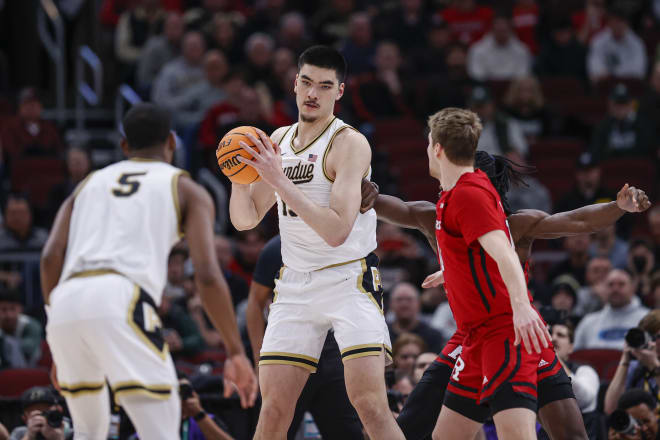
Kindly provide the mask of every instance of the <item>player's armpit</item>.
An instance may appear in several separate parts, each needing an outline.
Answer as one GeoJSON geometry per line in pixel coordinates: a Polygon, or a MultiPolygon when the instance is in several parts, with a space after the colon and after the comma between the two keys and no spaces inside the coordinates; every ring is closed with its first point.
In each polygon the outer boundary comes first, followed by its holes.
{"type": "Polygon", "coordinates": [[[47,241],[42,251],[40,263],[41,286],[45,304],[49,303],[48,299],[51,292],[58,283],[63,269],[69,233],[69,228],[73,207],[74,200],[73,196],[69,196],[64,202],[59,209],[47,241]]]}

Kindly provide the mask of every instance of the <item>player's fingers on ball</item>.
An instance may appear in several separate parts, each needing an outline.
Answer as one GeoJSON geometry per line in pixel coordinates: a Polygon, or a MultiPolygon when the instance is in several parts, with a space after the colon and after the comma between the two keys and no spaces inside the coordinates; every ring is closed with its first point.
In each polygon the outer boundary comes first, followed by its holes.
{"type": "Polygon", "coordinates": [[[239,144],[243,149],[249,153],[254,157],[260,157],[261,155],[260,151],[255,150],[254,148],[243,141],[239,141],[239,144]]]}
{"type": "Polygon", "coordinates": [[[237,160],[240,162],[254,167],[257,168],[258,165],[257,162],[251,160],[243,156],[239,156],[241,155],[237,156],[237,160]]]}
{"type": "Polygon", "coordinates": [[[245,133],[245,136],[249,139],[257,146],[263,146],[263,144],[260,138],[254,136],[253,134],[249,133],[245,133]]]}

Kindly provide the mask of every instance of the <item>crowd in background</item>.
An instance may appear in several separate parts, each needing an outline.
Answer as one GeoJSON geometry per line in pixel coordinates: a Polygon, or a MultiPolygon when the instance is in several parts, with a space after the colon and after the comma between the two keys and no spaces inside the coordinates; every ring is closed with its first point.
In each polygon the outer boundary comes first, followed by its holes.
{"type": "MultiPolygon", "coordinates": [[[[218,139],[236,125],[253,125],[268,131],[298,121],[294,90],[298,54],[314,43],[337,46],[350,66],[345,94],[336,107],[336,114],[368,136],[374,153],[374,178],[383,192],[414,200],[428,195],[413,191],[404,168],[425,169],[425,134],[421,129],[406,139],[405,161],[388,148],[379,127],[392,121],[423,121],[430,113],[447,106],[467,107],[479,114],[484,126],[479,148],[540,169],[526,177],[527,186],[511,188],[508,195],[512,209],[535,208],[551,213],[575,209],[587,204],[615,201],[620,182],[611,173],[613,160],[622,165],[617,172],[639,181],[653,203],[659,192],[660,140],[660,0],[566,2],[558,0],[433,0],[326,0],[97,0],[98,13],[89,31],[86,2],[56,1],[73,36],[66,44],[73,45],[83,32],[92,32],[104,63],[106,87],[129,84],[144,101],[151,101],[171,110],[178,140],[176,164],[189,170],[214,196],[218,209],[215,248],[230,289],[247,350],[251,351],[245,329],[245,307],[252,275],[261,248],[277,231],[274,212],[253,231],[235,232],[227,222],[228,180],[219,175],[214,153],[218,139]]],[[[654,340],[660,335],[660,205],[642,214],[627,214],[616,225],[596,233],[537,244],[539,253],[532,253],[530,289],[552,325],[553,343],[572,376],[580,408],[596,431],[605,429],[604,415],[645,405],[654,411],[659,400],[660,366],[654,340]],[[589,358],[573,359],[571,353],[586,349],[617,349],[618,367],[609,371],[588,369],[589,358]],[[652,339],[645,345],[633,349],[624,341],[628,329],[640,326],[652,339]],[[629,394],[631,388],[643,388],[648,394],[629,394]]],[[[105,164],[94,141],[74,142],[67,137],[68,125],[57,125],[42,114],[54,102],[47,75],[26,84],[17,55],[19,29],[4,26],[0,57],[0,185],[3,194],[0,230],[0,369],[48,367],[50,360],[43,332],[45,316],[39,288],[38,255],[60,204],[91,171],[105,164]]],[[[456,328],[442,288],[421,289],[425,276],[437,270],[436,256],[420,234],[379,223],[377,248],[386,300],[386,315],[393,341],[395,372],[387,381],[399,406],[456,328]]],[[[170,349],[179,369],[195,377],[221,373],[224,356],[222,339],[205,314],[194,285],[194,270],[184,241],[173,250],[168,263],[168,281],[159,313],[170,349]]],[[[0,23],[8,23],[20,6],[0,0],[0,23]]]]}

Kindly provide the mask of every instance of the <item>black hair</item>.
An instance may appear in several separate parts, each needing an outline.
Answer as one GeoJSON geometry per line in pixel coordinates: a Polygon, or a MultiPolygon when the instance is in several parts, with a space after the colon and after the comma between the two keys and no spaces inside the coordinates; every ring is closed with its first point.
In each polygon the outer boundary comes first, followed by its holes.
{"type": "Polygon", "coordinates": [[[653,252],[653,247],[650,242],[646,239],[641,237],[639,237],[631,240],[629,244],[629,249],[631,249],[635,248],[639,246],[642,246],[646,248],[650,251],[653,252]]]}
{"type": "Polygon", "coordinates": [[[651,411],[655,411],[656,407],[656,402],[654,398],[651,394],[644,390],[640,388],[634,388],[624,392],[622,396],[619,398],[618,405],[618,409],[625,410],[640,404],[645,404],[651,411]]]}
{"type": "Polygon", "coordinates": [[[132,107],[127,113],[122,122],[124,135],[128,144],[129,150],[141,150],[159,146],[165,143],[171,131],[171,117],[168,111],[153,104],[149,103],[139,103],[132,107]]]}
{"type": "Polygon", "coordinates": [[[347,64],[345,59],[339,51],[329,46],[317,45],[308,48],[301,54],[298,60],[298,71],[306,64],[322,68],[335,70],[338,81],[340,84],[344,82],[347,74],[347,64]]]}
{"type": "Polygon", "coordinates": [[[168,263],[173,257],[178,255],[183,256],[184,260],[188,259],[189,255],[188,249],[180,247],[175,247],[177,248],[172,249],[168,257],[168,263]]]}
{"type": "Polygon", "coordinates": [[[4,288],[0,288],[0,301],[12,303],[17,303],[22,304],[21,294],[18,290],[14,289],[4,288]]]}
{"type": "Polygon", "coordinates": [[[482,170],[488,177],[500,196],[504,210],[508,217],[512,212],[506,195],[512,184],[516,186],[529,186],[524,182],[524,177],[536,171],[535,167],[519,164],[507,158],[497,155],[492,155],[484,151],[478,150],[475,155],[475,168],[482,170]]]}
{"type": "Polygon", "coordinates": [[[7,194],[4,199],[2,207],[3,214],[6,210],[10,200],[25,201],[32,212],[32,204],[29,197],[27,193],[23,192],[12,191],[7,194]]]}

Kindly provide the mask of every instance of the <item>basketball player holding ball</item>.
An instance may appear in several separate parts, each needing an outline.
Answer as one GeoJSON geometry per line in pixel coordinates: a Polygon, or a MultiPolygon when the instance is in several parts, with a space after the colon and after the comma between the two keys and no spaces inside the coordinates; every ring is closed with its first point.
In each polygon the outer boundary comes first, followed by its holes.
{"type": "Polygon", "coordinates": [[[315,372],[327,332],[333,330],[342,355],[347,393],[371,439],[404,439],[388,407],[384,377],[384,365],[391,360],[390,341],[382,310],[382,291],[376,257],[372,252],[376,247],[376,213],[372,210],[360,215],[362,177],[370,175],[371,148],[363,135],[333,115],[334,103],[343,96],[346,64],[340,53],[331,47],[313,46],[300,55],[294,88],[299,114],[299,123],[276,129],[271,138],[259,130],[258,137],[243,130],[250,143],[239,141],[245,154],[235,160],[256,170],[261,179],[250,184],[236,183],[242,172],[236,164],[225,165],[222,170],[233,180],[229,214],[233,225],[240,230],[253,229],[276,202],[278,211],[283,266],[276,281],[275,294],[260,354],[259,377],[263,401],[254,439],[285,439],[298,398],[310,374],[315,372]]]}

